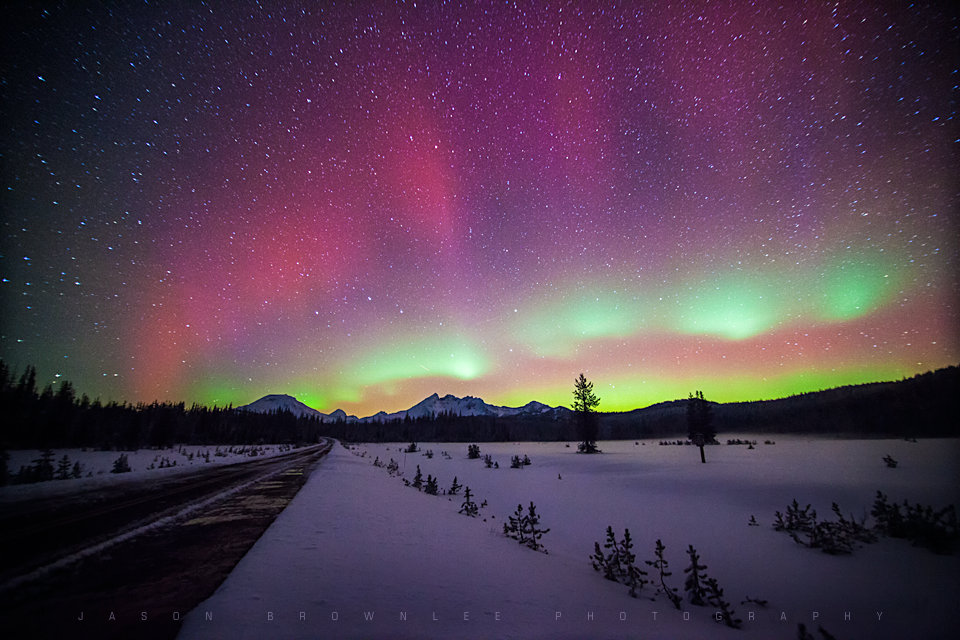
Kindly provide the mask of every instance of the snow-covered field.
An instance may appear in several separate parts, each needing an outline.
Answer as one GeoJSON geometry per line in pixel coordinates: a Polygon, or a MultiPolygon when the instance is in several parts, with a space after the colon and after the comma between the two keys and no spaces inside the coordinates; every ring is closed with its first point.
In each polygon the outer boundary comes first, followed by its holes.
{"type": "MultiPolygon", "coordinates": [[[[163,449],[142,449],[135,451],[102,451],[90,449],[53,449],[52,467],[56,471],[61,460],[66,456],[71,473],[74,464],[80,462],[79,478],[58,479],[28,484],[12,484],[0,488],[0,504],[10,502],[91,490],[109,484],[141,480],[197,470],[202,467],[235,463],[280,455],[291,450],[290,445],[222,445],[218,446],[176,445],[163,449]],[[126,455],[131,471],[123,473],[111,473],[114,463],[121,454],[126,455]],[[250,456],[255,449],[257,456],[250,456]]],[[[42,454],[37,450],[10,450],[7,465],[13,483],[21,467],[33,467],[42,454]]]]}
{"type": "Polygon", "coordinates": [[[960,440],[826,440],[777,437],[775,445],[707,447],[707,465],[701,465],[695,447],[659,446],[653,442],[600,442],[604,455],[583,456],[561,443],[480,444],[482,454],[491,454],[501,468],[485,469],[482,460],[467,460],[467,444],[421,444],[421,453],[404,454],[402,444],[336,446],[285,510],[214,595],[187,616],[181,638],[796,638],[798,622],[814,633],[819,624],[837,638],[950,638],[960,625],[957,608],[960,560],[887,538],[842,557],[799,546],[790,537],[771,528],[774,515],[794,499],[813,504],[821,518],[829,518],[832,501],[857,518],[869,512],[877,489],[898,503],[905,499],[938,507],[960,503],[960,440]],[[682,592],[687,545],[693,544],[744,624],[735,631],[713,621],[713,608],[683,604],[680,612],[648,585],[638,600],[629,597],[625,586],[605,580],[589,564],[595,541],[602,543],[608,524],[621,536],[625,527],[631,531],[639,561],[654,559],[655,540],[662,539],[673,575],[667,581],[682,592]],[[372,462],[395,460],[411,481],[419,464],[423,475],[438,476],[441,490],[449,488],[454,476],[487,504],[475,520],[458,513],[463,496],[432,496],[416,491],[372,462]],[[542,538],[549,554],[529,550],[502,535],[502,523],[518,506],[534,502],[549,532],[542,538]],[[512,455],[529,455],[531,466],[509,469],[512,455]],[[881,459],[889,454],[900,463],[889,469],[881,459]],[[742,600],[767,600],[767,607],[742,600]],[[747,526],[752,515],[762,526],[747,526]]]}

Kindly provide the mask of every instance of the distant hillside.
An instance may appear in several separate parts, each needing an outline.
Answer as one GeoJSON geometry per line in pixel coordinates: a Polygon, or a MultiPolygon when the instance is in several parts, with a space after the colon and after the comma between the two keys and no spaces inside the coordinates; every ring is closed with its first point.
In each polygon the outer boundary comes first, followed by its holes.
{"type": "MultiPolygon", "coordinates": [[[[913,436],[959,436],[960,432],[956,426],[956,399],[960,393],[960,368],[954,366],[899,381],[846,386],[767,401],[714,404],[714,425],[719,433],[790,433],[847,436],[908,437],[913,436]]],[[[604,414],[601,425],[602,437],[613,438],[677,436],[686,434],[686,400],[678,400],[624,413],[604,414]]]]}

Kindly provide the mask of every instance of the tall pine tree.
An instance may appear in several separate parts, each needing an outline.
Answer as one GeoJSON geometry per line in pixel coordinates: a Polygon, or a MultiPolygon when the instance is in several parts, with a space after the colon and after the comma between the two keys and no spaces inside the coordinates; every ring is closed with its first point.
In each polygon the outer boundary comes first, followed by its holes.
{"type": "Polygon", "coordinates": [[[586,379],[583,373],[575,380],[573,409],[577,423],[578,436],[581,441],[577,448],[579,453],[599,453],[596,442],[599,432],[599,417],[596,410],[600,400],[593,392],[593,383],[586,379]]]}
{"type": "Polygon", "coordinates": [[[705,463],[704,445],[715,441],[716,434],[712,425],[712,405],[704,399],[702,391],[698,390],[688,396],[687,411],[688,434],[690,439],[700,450],[701,462],[705,463]]]}

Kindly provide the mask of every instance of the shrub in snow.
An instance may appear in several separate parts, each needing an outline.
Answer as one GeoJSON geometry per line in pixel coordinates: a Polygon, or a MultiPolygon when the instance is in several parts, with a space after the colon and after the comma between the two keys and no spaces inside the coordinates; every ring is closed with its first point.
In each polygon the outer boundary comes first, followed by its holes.
{"type": "Polygon", "coordinates": [[[424,486],[424,492],[431,495],[438,495],[438,480],[431,475],[428,474],[428,477],[425,485],[424,486]]]}
{"type": "Polygon", "coordinates": [[[424,454],[428,459],[432,459],[434,456],[434,452],[431,450],[427,450],[424,454]]]}
{"type": "Polygon", "coordinates": [[[656,594],[662,593],[667,596],[676,609],[680,610],[680,603],[682,599],[675,588],[669,587],[666,583],[666,578],[673,574],[668,570],[669,564],[664,555],[665,547],[659,538],[656,543],[655,555],[656,559],[652,561],[646,561],[646,564],[652,568],[658,576],[655,580],[659,581],[656,594]]]}
{"type": "MultiPolygon", "coordinates": [[[[815,636],[808,632],[804,624],[800,623],[798,625],[798,640],[817,640],[815,636]]],[[[835,636],[826,631],[822,626],[818,626],[818,632],[822,640],[836,640],[835,636]]]]}
{"type": "Polygon", "coordinates": [[[908,539],[915,545],[927,548],[937,553],[952,553],[959,538],[957,514],[953,504],[936,511],[932,507],[904,501],[901,510],[901,505],[889,503],[886,495],[878,491],[870,514],[876,519],[875,530],[890,537],[908,539]]]}
{"type": "Polygon", "coordinates": [[[452,484],[448,492],[449,495],[457,495],[459,491],[462,487],[458,482],[457,476],[455,476],[452,484]]]}
{"type": "Polygon", "coordinates": [[[546,551],[540,540],[544,534],[548,533],[551,529],[541,529],[540,524],[540,517],[532,500],[525,515],[523,512],[523,508],[520,504],[514,514],[508,517],[508,522],[503,525],[503,534],[536,551],[546,551]]]}
{"type": "Polygon", "coordinates": [[[730,604],[724,598],[724,592],[715,579],[708,576],[705,580],[706,594],[708,602],[716,608],[719,616],[719,621],[732,628],[740,628],[742,620],[736,618],[735,613],[730,604]]]}
{"type": "Polygon", "coordinates": [[[415,453],[419,451],[419,449],[416,443],[417,442],[413,442],[406,448],[405,452],[408,453],[415,453]]]}
{"type": "MultiPolygon", "coordinates": [[[[698,606],[712,605],[716,610],[718,615],[717,621],[722,622],[733,628],[739,628],[742,621],[736,617],[735,613],[729,602],[724,599],[724,591],[719,585],[716,579],[706,574],[707,565],[701,564],[699,555],[693,545],[688,545],[686,552],[689,558],[689,565],[684,570],[685,578],[684,589],[691,604],[698,606]]],[[[661,579],[661,588],[657,591],[666,593],[675,606],[679,607],[680,597],[670,588],[665,585],[663,578],[671,574],[666,571],[667,565],[663,555],[664,547],[658,539],[657,544],[657,560],[649,563],[660,571],[661,579]]],[[[747,601],[766,606],[766,601],[748,600],[747,601]]]]}
{"type": "Polygon", "coordinates": [[[487,454],[485,454],[483,458],[484,463],[486,467],[487,468],[492,468],[494,462],[491,455],[487,454]]]}
{"type": "Polygon", "coordinates": [[[472,499],[473,497],[468,486],[466,487],[464,495],[465,499],[460,508],[459,513],[472,517],[476,517],[478,514],[478,508],[476,503],[472,499]]]}
{"type": "Polygon", "coordinates": [[[399,475],[399,465],[392,457],[387,465],[387,470],[390,475],[399,475]]]}
{"type": "Polygon", "coordinates": [[[889,455],[886,455],[883,459],[887,467],[892,468],[896,468],[898,465],[898,461],[893,458],[889,455]]]}
{"type": "Polygon", "coordinates": [[[478,459],[480,456],[480,447],[475,444],[470,444],[468,447],[468,459],[478,459]]]}
{"type": "Polygon", "coordinates": [[[510,468],[515,469],[522,468],[522,462],[518,455],[514,455],[511,459],[511,463],[510,468]]]}
{"type": "Polygon", "coordinates": [[[524,455],[522,462],[521,460],[523,466],[531,465],[532,463],[530,459],[527,455],[524,455]]]}
{"type": "Polygon", "coordinates": [[[779,511],[775,512],[775,520],[773,526],[776,531],[799,532],[808,532],[812,529],[816,522],[816,511],[811,509],[810,503],[802,509],[795,498],[790,505],[788,505],[785,517],[779,511]]]}
{"type": "Polygon", "coordinates": [[[748,597],[745,600],[741,601],[741,604],[754,604],[762,608],[766,608],[768,605],[768,601],[763,599],[759,599],[748,597]]]}
{"type": "Polygon", "coordinates": [[[863,521],[858,522],[852,517],[848,519],[842,515],[836,502],[832,504],[832,510],[837,517],[836,521],[818,521],[816,511],[811,509],[809,504],[801,509],[795,499],[788,507],[786,517],[776,511],[774,529],[788,533],[798,544],[812,548],[817,548],[830,555],[844,555],[852,553],[857,543],[870,543],[876,540],[875,535],[865,526],[863,521]]]}
{"type": "Polygon", "coordinates": [[[622,583],[628,586],[630,597],[637,597],[645,585],[649,582],[646,578],[647,572],[636,565],[636,557],[633,551],[633,545],[629,530],[625,528],[623,541],[617,541],[612,527],[608,525],[606,533],[605,550],[601,550],[599,543],[595,541],[595,551],[591,559],[593,568],[599,572],[603,572],[605,578],[609,580],[622,583]]]}
{"type": "Polygon", "coordinates": [[[760,526],[758,522],[756,520],[754,515],[750,515],[750,519],[748,522],[748,526],[760,526]]]}
{"type": "Polygon", "coordinates": [[[608,526],[606,532],[606,540],[604,544],[604,548],[606,552],[600,548],[599,542],[595,542],[595,549],[594,554],[591,558],[593,568],[599,572],[603,572],[605,578],[612,581],[619,582],[623,572],[621,567],[620,560],[619,544],[616,539],[612,526],[608,526]]]}
{"type": "Polygon", "coordinates": [[[130,472],[131,468],[129,464],[128,459],[126,454],[122,454],[114,461],[113,466],[111,473],[121,473],[130,472]]]}

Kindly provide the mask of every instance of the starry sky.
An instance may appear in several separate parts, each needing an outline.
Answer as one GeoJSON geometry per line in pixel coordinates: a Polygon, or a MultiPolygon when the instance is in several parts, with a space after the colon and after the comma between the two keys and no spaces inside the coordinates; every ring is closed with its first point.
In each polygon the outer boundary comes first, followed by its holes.
{"type": "Polygon", "coordinates": [[[948,3],[742,1],[602,3],[426,2],[167,2],[18,3],[4,15],[0,68],[2,176],[0,262],[0,356],[15,370],[36,364],[42,384],[68,379],[91,397],[132,402],[166,400],[237,406],[269,393],[287,393],[326,413],[338,407],[359,415],[407,408],[433,392],[480,396],[492,404],[520,405],[532,400],[570,406],[574,379],[582,370],[594,383],[602,411],[631,409],[701,391],[712,401],[753,400],[867,381],[895,379],[960,362],[958,261],[960,20],[948,3]]]}

